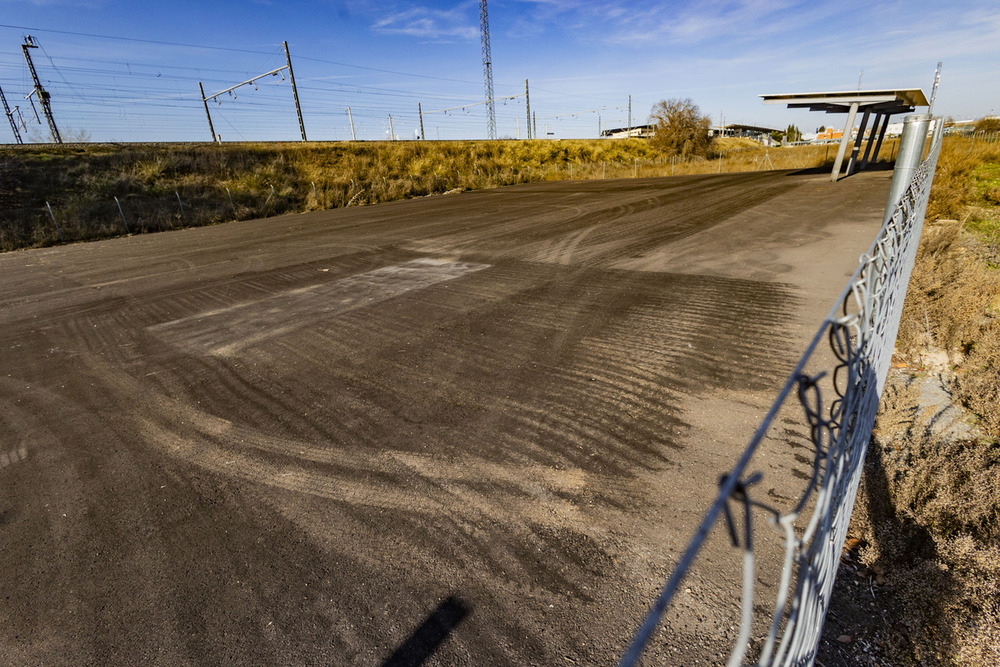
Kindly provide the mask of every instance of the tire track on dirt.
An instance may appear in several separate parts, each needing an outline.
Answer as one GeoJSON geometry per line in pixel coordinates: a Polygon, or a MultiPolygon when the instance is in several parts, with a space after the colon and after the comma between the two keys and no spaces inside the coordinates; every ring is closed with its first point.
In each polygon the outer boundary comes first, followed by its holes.
{"type": "MultiPolygon", "coordinates": [[[[161,647],[172,663],[306,664],[338,657],[350,664],[379,664],[449,595],[465,600],[473,611],[441,648],[440,660],[456,664],[552,662],[606,663],[618,653],[699,511],[697,501],[739,444],[726,439],[756,407],[746,396],[772,389],[787,369],[799,302],[791,285],[657,271],[607,270],[630,253],[646,253],[809,180],[776,174],[627,182],[542,184],[360,209],[314,213],[0,258],[19,279],[0,283],[0,381],[0,401],[17,407],[0,415],[0,431],[16,431],[0,470],[0,561],[13,564],[0,578],[13,597],[0,600],[0,637],[22,663],[56,662],[67,654],[102,663],[156,662],[161,647]],[[338,311],[293,298],[342,281],[348,300],[371,290],[358,276],[428,256],[446,263],[480,263],[491,267],[338,311]],[[270,334],[253,340],[235,312],[271,300],[256,318],[270,334]],[[694,419],[696,410],[714,411],[715,430],[694,419]],[[237,342],[224,357],[213,353],[219,342],[237,342]]],[[[717,638],[722,612],[699,600],[699,627],[717,638]]],[[[789,216],[759,223],[767,239],[782,238],[789,216]]],[[[673,655],[666,643],[652,659],[673,655]]]]}
{"type": "MultiPolygon", "coordinates": [[[[633,200],[606,205],[593,201],[594,192],[588,192],[584,201],[561,207],[558,221],[541,226],[534,225],[531,216],[510,220],[512,213],[497,212],[497,224],[485,229],[475,227],[457,234],[452,231],[447,237],[435,237],[406,244],[412,250],[434,252],[456,252],[468,255],[563,264],[574,263],[606,268],[616,261],[686,237],[786,192],[798,185],[783,173],[731,175],[713,179],[697,178],[663,182],[662,191],[650,195],[649,189],[637,190],[633,200]],[[755,188],[746,187],[752,182],[755,188]],[[713,196],[705,197],[710,190],[713,196]]],[[[615,193],[619,196],[629,196],[626,191],[615,193]]]]}
{"type": "MultiPolygon", "coordinates": [[[[28,532],[36,538],[27,544],[3,540],[0,577],[7,599],[31,599],[42,593],[47,616],[53,613],[61,622],[52,629],[39,614],[0,617],[0,634],[6,635],[3,645],[29,663],[50,662],[45,642],[33,645],[26,640],[44,632],[50,642],[74,642],[74,660],[101,662],[151,655],[143,631],[133,623],[140,612],[146,624],[164,628],[173,627],[171,608],[155,607],[150,582],[168,580],[166,564],[157,557],[157,528],[147,522],[151,510],[142,495],[123,505],[101,505],[128,487],[129,457],[118,458],[126,469],[110,476],[100,475],[99,455],[81,455],[81,445],[91,432],[106,431],[107,423],[87,405],[68,400],[64,392],[26,386],[15,380],[0,377],[0,398],[10,409],[4,425],[13,428],[13,434],[31,445],[32,484],[24,484],[25,475],[4,480],[4,533],[28,532]],[[47,426],[48,416],[57,413],[62,416],[56,429],[47,426]],[[119,592],[110,595],[111,581],[119,592]]],[[[181,647],[170,637],[157,641],[156,654],[167,659],[180,659],[181,647]]],[[[111,435],[106,442],[108,447],[117,448],[122,444],[111,435]]]]}

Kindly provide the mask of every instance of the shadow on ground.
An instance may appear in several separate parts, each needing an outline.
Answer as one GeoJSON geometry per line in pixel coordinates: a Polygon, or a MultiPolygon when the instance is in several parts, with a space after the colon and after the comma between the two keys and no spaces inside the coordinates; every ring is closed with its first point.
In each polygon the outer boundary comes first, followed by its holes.
{"type": "Polygon", "coordinates": [[[426,662],[455,629],[471,612],[471,608],[465,601],[453,596],[443,601],[406,640],[397,649],[387,660],[382,663],[382,667],[418,667],[426,662]]]}
{"type": "Polygon", "coordinates": [[[924,624],[917,621],[937,618],[944,614],[956,585],[951,573],[937,567],[937,548],[931,532],[910,518],[899,516],[893,504],[889,479],[883,464],[881,447],[873,438],[865,464],[863,482],[857,501],[870,524],[871,540],[878,547],[879,557],[868,566],[862,563],[860,552],[870,545],[857,537],[854,525],[845,546],[817,654],[816,665],[823,667],[883,666],[903,664],[939,665],[941,657],[952,655],[956,647],[945,623],[937,626],[944,632],[935,637],[937,656],[916,656],[915,633],[924,633],[924,624]],[[919,616],[914,615],[914,600],[908,599],[916,591],[927,591],[920,601],[919,616]]]}

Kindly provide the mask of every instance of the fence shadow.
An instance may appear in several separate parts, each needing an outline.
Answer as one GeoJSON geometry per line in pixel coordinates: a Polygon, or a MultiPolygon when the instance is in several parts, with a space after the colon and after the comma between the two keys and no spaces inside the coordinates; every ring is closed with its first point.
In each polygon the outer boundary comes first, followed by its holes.
{"type": "Polygon", "coordinates": [[[954,655],[958,647],[951,625],[944,621],[959,592],[960,583],[949,569],[941,567],[937,541],[931,531],[909,516],[900,515],[893,502],[893,493],[889,475],[883,463],[882,447],[874,438],[864,469],[864,491],[858,499],[865,504],[870,525],[871,537],[878,546],[879,558],[873,566],[889,574],[888,589],[881,596],[900,599],[900,604],[883,604],[884,612],[896,617],[885,620],[898,630],[896,652],[912,654],[917,647],[932,645],[939,656],[954,655]]]}

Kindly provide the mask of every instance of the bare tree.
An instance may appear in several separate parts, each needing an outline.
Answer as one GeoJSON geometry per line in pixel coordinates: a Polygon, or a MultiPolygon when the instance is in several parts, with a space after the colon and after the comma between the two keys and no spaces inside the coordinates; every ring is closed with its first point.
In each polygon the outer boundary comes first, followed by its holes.
{"type": "Polygon", "coordinates": [[[651,142],[668,154],[685,156],[690,155],[706,156],[709,152],[712,138],[709,134],[710,118],[702,115],[699,108],[690,98],[682,99],[673,98],[659,101],[651,110],[650,119],[655,128],[655,134],[651,142]]]}

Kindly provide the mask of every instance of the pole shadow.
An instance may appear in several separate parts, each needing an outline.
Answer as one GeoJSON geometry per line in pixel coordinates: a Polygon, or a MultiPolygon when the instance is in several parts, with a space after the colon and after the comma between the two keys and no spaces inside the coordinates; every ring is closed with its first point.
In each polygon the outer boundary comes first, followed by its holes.
{"type": "Polygon", "coordinates": [[[420,667],[429,659],[452,632],[471,612],[471,607],[464,601],[454,596],[450,596],[440,604],[424,621],[396,650],[393,654],[382,663],[382,667],[420,667]]]}

